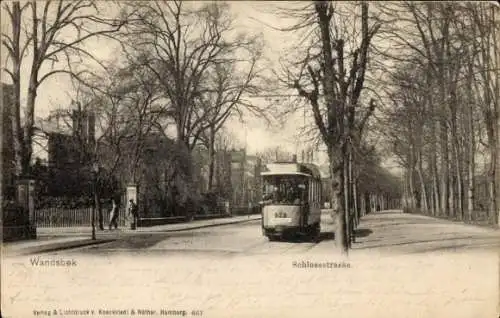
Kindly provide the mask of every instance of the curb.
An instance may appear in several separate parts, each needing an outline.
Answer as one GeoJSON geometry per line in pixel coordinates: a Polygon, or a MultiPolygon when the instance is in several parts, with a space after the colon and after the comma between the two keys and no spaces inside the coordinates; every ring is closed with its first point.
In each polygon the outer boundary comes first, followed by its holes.
{"type": "Polygon", "coordinates": [[[62,243],[54,244],[50,246],[38,248],[34,247],[35,248],[26,248],[22,249],[18,252],[13,252],[9,253],[9,252],[4,253],[5,256],[24,256],[36,254],[40,254],[71,249],[88,246],[103,244],[112,242],[117,240],[115,239],[99,239],[95,240],[87,239],[89,240],[70,242],[72,243],[62,243]]]}
{"type": "Polygon", "coordinates": [[[128,233],[142,233],[140,232],[147,233],[152,232],[159,233],[178,232],[196,229],[214,227],[242,223],[261,220],[262,218],[263,217],[259,217],[259,218],[234,221],[223,223],[214,224],[202,225],[187,227],[182,228],[178,229],[164,230],[139,231],[136,231],[132,230],[126,232],[128,233]]]}
{"type": "MultiPolygon", "coordinates": [[[[257,220],[261,220],[263,218],[260,216],[257,218],[226,222],[227,223],[220,223],[204,225],[195,225],[187,226],[182,228],[174,229],[167,229],[163,230],[154,228],[158,226],[144,227],[139,227],[135,230],[131,230],[125,227],[118,232],[125,234],[136,233],[161,233],[176,232],[188,230],[197,229],[208,227],[212,227],[228,225],[241,223],[253,221],[257,220]],[[143,230],[136,230],[138,229],[145,229],[143,230]]],[[[81,233],[71,232],[56,231],[54,232],[45,232],[40,236],[72,236],[76,234],[80,234],[81,233]]],[[[112,232],[105,232],[104,236],[112,232]]]]}

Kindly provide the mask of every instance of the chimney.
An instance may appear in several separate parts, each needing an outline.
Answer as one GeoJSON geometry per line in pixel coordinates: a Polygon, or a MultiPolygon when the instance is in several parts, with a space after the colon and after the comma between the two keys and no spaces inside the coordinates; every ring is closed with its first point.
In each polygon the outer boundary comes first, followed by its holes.
{"type": "Polygon", "coordinates": [[[292,162],[297,163],[297,155],[295,154],[293,155],[292,156],[292,162]]]}

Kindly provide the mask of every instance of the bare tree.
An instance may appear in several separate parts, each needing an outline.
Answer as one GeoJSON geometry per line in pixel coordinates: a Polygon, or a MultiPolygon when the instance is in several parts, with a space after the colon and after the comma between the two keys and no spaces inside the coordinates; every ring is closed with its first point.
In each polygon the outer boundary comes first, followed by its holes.
{"type": "Polygon", "coordinates": [[[260,50],[255,43],[250,42],[246,47],[242,46],[242,48],[249,53],[248,71],[243,71],[243,63],[239,63],[236,59],[226,61],[222,64],[216,64],[213,68],[206,81],[203,82],[203,86],[202,93],[198,96],[197,100],[200,104],[198,108],[199,113],[199,117],[203,119],[201,124],[195,133],[195,139],[200,138],[208,150],[209,167],[208,176],[208,189],[211,190],[213,185],[214,166],[215,158],[215,138],[218,132],[231,116],[238,115],[240,120],[243,120],[244,113],[248,112],[261,118],[267,118],[263,108],[255,105],[248,97],[257,94],[260,90],[258,81],[259,79],[259,70],[257,64],[260,58],[260,50]]]}
{"type": "Polygon", "coordinates": [[[229,15],[228,5],[223,3],[208,3],[197,7],[180,1],[153,1],[140,3],[135,2],[127,6],[138,10],[133,15],[133,22],[129,26],[125,35],[131,45],[125,48],[129,53],[140,57],[143,66],[155,75],[163,90],[164,96],[170,100],[170,109],[165,114],[175,121],[178,141],[184,143],[191,151],[199,138],[199,127],[203,125],[204,113],[200,112],[198,100],[203,89],[203,80],[207,79],[207,74],[214,65],[222,63],[231,57],[231,53],[239,47],[251,41],[242,36],[238,36],[231,42],[232,21],[229,15]]]}
{"type": "Polygon", "coordinates": [[[12,28],[12,35],[2,32],[2,45],[6,48],[12,64],[10,69],[4,67],[3,70],[9,74],[13,83],[13,110],[11,110],[13,135],[14,139],[13,141],[15,161],[15,173],[17,177],[23,174],[23,162],[22,158],[24,145],[23,138],[21,131],[21,71],[22,61],[28,49],[29,42],[21,43],[21,34],[23,14],[28,8],[28,2],[21,7],[19,2],[13,2],[10,8],[7,4],[2,4],[2,10],[5,10],[8,14],[12,28]]]}
{"type": "MultiPolygon", "coordinates": [[[[366,119],[356,119],[356,115],[363,113],[361,100],[361,96],[368,64],[368,56],[371,40],[379,28],[378,24],[369,26],[368,4],[364,1],[360,6],[354,5],[351,14],[356,14],[356,9],[361,8],[361,15],[356,16],[356,20],[360,22],[362,32],[358,33],[356,26],[351,29],[341,8],[346,8],[345,4],[339,5],[329,2],[321,2],[317,1],[305,9],[302,21],[292,29],[312,28],[312,34],[317,36],[320,44],[319,48],[315,45],[308,46],[306,56],[299,59],[299,70],[297,75],[288,69],[286,78],[293,80],[290,86],[309,102],[314,116],[314,121],[324,143],[327,147],[330,161],[330,170],[332,178],[332,191],[338,205],[336,240],[339,248],[347,254],[351,238],[349,233],[351,228],[349,217],[351,208],[351,199],[348,175],[353,141],[356,137],[354,126],[360,123],[364,124],[372,112],[364,112],[366,119]],[[360,41],[351,40],[352,36],[360,41]]],[[[375,105],[371,103],[370,109],[375,105]]]]}
{"type": "Polygon", "coordinates": [[[2,6],[10,18],[11,34],[2,32],[2,44],[5,48],[10,59],[10,66],[4,67],[4,71],[10,75],[15,87],[15,115],[13,128],[15,139],[16,176],[29,173],[30,162],[32,154],[32,142],[37,92],[41,85],[49,78],[57,74],[65,74],[78,78],[85,72],[74,68],[75,62],[84,57],[99,62],[84,46],[90,39],[103,36],[109,36],[117,32],[127,21],[126,17],[122,15],[118,18],[108,18],[100,16],[100,11],[95,1],[77,1],[67,2],[61,1],[46,1],[40,7],[38,2],[29,2],[20,7],[19,2],[5,2],[2,6]],[[32,59],[28,70],[28,86],[24,119],[23,132],[21,132],[20,117],[22,107],[20,86],[22,74],[20,72],[21,65],[28,52],[32,59]],[[44,72],[49,64],[49,70],[44,72]]]}

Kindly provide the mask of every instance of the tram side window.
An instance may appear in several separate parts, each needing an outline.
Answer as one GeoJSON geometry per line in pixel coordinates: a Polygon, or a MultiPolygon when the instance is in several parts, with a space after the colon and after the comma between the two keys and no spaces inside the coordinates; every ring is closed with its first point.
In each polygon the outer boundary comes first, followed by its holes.
{"type": "Polygon", "coordinates": [[[316,202],[318,202],[319,204],[320,200],[320,193],[321,187],[320,189],[320,184],[316,179],[316,185],[317,189],[316,194],[316,202]]]}
{"type": "Polygon", "coordinates": [[[314,180],[312,180],[311,185],[311,198],[310,202],[313,203],[314,201],[314,180]]]}
{"type": "Polygon", "coordinates": [[[312,190],[313,188],[312,195],[312,200],[313,204],[315,202],[315,198],[316,186],[315,180],[313,180],[312,185],[313,185],[312,190]]]}
{"type": "Polygon", "coordinates": [[[318,203],[322,200],[320,200],[321,192],[321,184],[317,181],[316,180],[317,186],[317,196],[316,200],[318,203]]]}
{"type": "Polygon", "coordinates": [[[321,202],[322,190],[321,183],[322,182],[318,181],[318,191],[319,189],[318,194],[317,200],[320,204],[321,202]]]}
{"type": "Polygon", "coordinates": [[[316,182],[316,196],[315,201],[318,202],[319,200],[318,201],[319,195],[319,185],[317,179],[316,182]]]}
{"type": "Polygon", "coordinates": [[[312,194],[313,192],[314,184],[313,180],[311,180],[309,190],[309,202],[311,202],[312,204],[313,200],[312,200],[313,198],[313,194],[312,194]]]}
{"type": "Polygon", "coordinates": [[[312,202],[315,202],[316,196],[316,183],[314,179],[313,182],[313,198],[312,202]]]}
{"type": "Polygon", "coordinates": [[[318,184],[317,180],[315,181],[316,189],[315,198],[315,202],[318,202],[318,195],[319,191],[318,184]]]}

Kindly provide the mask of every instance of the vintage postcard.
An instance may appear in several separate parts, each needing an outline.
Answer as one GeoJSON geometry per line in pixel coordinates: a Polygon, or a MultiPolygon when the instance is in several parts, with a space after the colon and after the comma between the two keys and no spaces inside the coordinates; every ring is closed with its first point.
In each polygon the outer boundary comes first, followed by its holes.
{"type": "Polygon", "coordinates": [[[51,1],[2,1],[1,6],[1,135],[0,185],[2,225],[1,272],[1,317],[165,317],[234,318],[315,317],[500,318],[500,161],[499,10],[494,2],[246,1],[51,1]]]}

